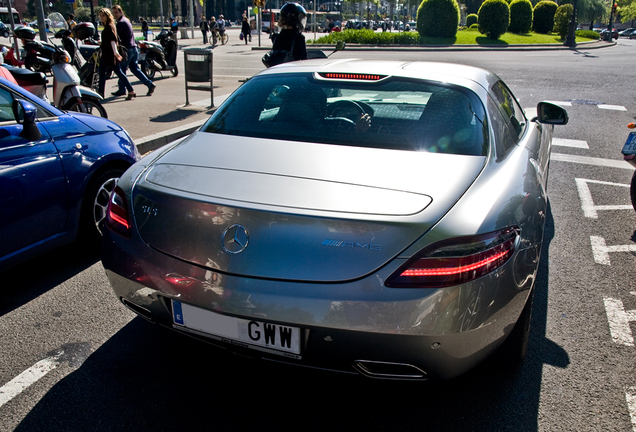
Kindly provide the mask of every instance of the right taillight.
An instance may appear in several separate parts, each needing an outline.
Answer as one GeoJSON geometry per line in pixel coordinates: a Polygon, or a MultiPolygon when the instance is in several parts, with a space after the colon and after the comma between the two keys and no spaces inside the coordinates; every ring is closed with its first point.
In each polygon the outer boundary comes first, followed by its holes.
{"type": "Polygon", "coordinates": [[[107,209],[106,216],[106,226],[112,231],[126,238],[130,238],[131,227],[130,216],[125,194],[122,189],[116,186],[111,195],[107,209]]]}
{"type": "Polygon", "coordinates": [[[483,276],[495,270],[505,264],[513,254],[518,244],[519,231],[518,227],[511,227],[506,229],[478,236],[458,238],[441,242],[426,248],[408,261],[388,278],[385,282],[385,286],[400,288],[441,288],[468,282],[483,276]]]}

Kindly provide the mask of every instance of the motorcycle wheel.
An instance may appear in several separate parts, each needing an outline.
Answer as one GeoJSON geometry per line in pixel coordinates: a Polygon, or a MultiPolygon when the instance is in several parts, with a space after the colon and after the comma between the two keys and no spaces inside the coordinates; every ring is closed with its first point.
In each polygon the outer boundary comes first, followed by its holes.
{"type": "Polygon", "coordinates": [[[175,77],[177,76],[179,72],[178,69],[177,65],[175,64],[173,68],[171,70],[172,76],[175,77]]]}
{"type": "Polygon", "coordinates": [[[630,196],[632,205],[635,211],[636,211],[636,171],[635,171],[632,178],[630,188],[630,196]]]}
{"type": "Polygon", "coordinates": [[[37,56],[31,55],[27,55],[24,60],[25,62],[24,66],[26,68],[36,72],[42,72],[46,73],[46,70],[43,69],[41,64],[37,61],[37,56]]]}
{"type": "Polygon", "coordinates": [[[64,109],[69,111],[82,112],[96,116],[106,118],[108,118],[106,111],[102,105],[100,101],[93,98],[86,98],[85,96],[82,100],[84,106],[84,110],[83,112],[77,102],[73,102],[67,105],[64,109]]]}
{"type": "Polygon", "coordinates": [[[5,30],[3,33],[3,37],[8,38],[9,36],[9,32],[5,30]]]}
{"type": "Polygon", "coordinates": [[[149,78],[147,79],[153,80],[155,75],[155,69],[150,66],[151,62],[150,60],[154,59],[153,58],[152,56],[147,56],[141,68],[143,73],[149,78]]]}

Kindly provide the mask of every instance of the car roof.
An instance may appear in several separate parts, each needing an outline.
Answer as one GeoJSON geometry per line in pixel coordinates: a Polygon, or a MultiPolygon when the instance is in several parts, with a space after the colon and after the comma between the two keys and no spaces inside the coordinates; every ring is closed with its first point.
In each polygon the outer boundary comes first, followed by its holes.
{"type": "Polygon", "coordinates": [[[472,87],[471,83],[475,83],[487,90],[499,79],[496,75],[484,69],[466,65],[436,62],[384,61],[356,59],[320,59],[307,60],[285,63],[262,71],[259,75],[264,75],[280,73],[304,73],[308,72],[323,73],[335,72],[342,73],[372,74],[428,80],[460,85],[466,87],[472,87]]]}

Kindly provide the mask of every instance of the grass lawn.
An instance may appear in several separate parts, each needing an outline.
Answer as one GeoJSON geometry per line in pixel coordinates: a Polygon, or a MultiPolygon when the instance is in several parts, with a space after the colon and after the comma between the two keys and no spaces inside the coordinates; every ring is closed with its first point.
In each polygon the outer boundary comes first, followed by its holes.
{"type": "MultiPolygon", "coordinates": [[[[476,30],[459,30],[454,38],[446,38],[424,37],[420,42],[417,32],[375,32],[371,30],[346,30],[342,32],[335,32],[317,39],[315,43],[333,43],[337,40],[343,40],[348,43],[391,45],[389,44],[438,45],[494,45],[501,46],[525,44],[551,44],[562,45],[564,41],[556,33],[540,34],[532,32],[525,34],[506,33],[496,40],[490,39],[476,30]]],[[[577,36],[575,41],[579,43],[594,40],[577,36]]]]}

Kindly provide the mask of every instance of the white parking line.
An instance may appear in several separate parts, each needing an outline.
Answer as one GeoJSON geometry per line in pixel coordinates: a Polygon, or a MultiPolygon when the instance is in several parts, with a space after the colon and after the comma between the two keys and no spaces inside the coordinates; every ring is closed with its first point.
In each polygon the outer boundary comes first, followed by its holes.
{"type": "Polygon", "coordinates": [[[626,169],[635,169],[629,163],[623,160],[619,160],[598,158],[572,155],[556,153],[552,153],[551,158],[552,161],[559,161],[575,163],[592,165],[606,167],[626,169]]]}
{"type": "Polygon", "coordinates": [[[590,236],[590,238],[594,259],[597,264],[607,265],[611,265],[609,254],[611,252],[636,252],[636,244],[623,245],[607,246],[605,241],[603,237],[595,236],[590,236]]]}
{"type": "Polygon", "coordinates": [[[632,347],[634,346],[634,340],[630,326],[630,322],[636,321],[636,310],[625,310],[622,300],[606,297],[604,297],[604,303],[612,339],[617,344],[632,347]]]}
{"type": "Polygon", "coordinates": [[[636,432],[636,387],[628,387],[626,390],[626,397],[627,403],[632,425],[632,429],[636,432]]]}
{"type": "Polygon", "coordinates": [[[612,105],[603,104],[599,104],[598,107],[598,108],[603,109],[610,110],[627,111],[625,107],[624,106],[612,105]]]}
{"type": "Polygon", "coordinates": [[[632,205],[595,205],[589,188],[587,183],[590,183],[630,188],[630,185],[594,180],[578,178],[574,178],[576,183],[581,202],[581,207],[585,217],[597,219],[598,215],[597,211],[606,210],[632,210],[632,205]]]}
{"type": "Polygon", "coordinates": [[[569,147],[574,148],[589,149],[589,145],[588,145],[587,141],[577,140],[558,138],[552,138],[552,145],[556,146],[569,147]]]}
{"type": "Polygon", "coordinates": [[[52,357],[46,358],[38,362],[29,368],[0,388],[0,407],[4,405],[31,385],[37,381],[59,365],[58,361],[64,352],[63,351],[52,357]]]}

